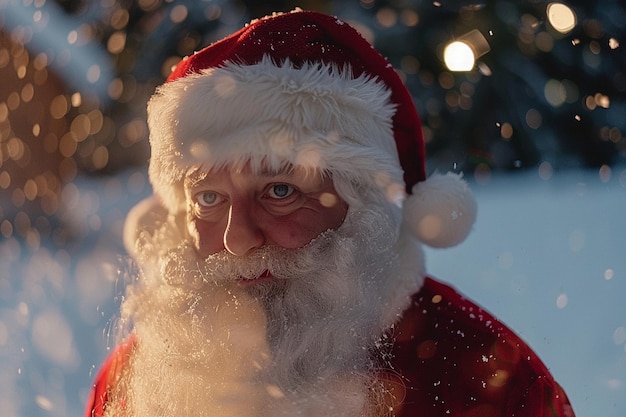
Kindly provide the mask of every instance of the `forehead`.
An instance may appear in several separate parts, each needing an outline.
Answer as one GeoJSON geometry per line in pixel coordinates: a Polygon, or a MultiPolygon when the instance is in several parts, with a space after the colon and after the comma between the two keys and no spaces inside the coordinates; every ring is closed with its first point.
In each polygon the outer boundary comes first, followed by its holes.
{"type": "Polygon", "coordinates": [[[265,165],[254,166],[250,164],[242,166],[227,166],[209,168],[201,167],[196,167],[189,170],[185,176],[185,186],[189,187],[219,178],[226,174],[247,177],[264,178],[268,179],[279,178],[287,180],[291,179],[305,181],[303,180],[320,179],[330,177],[327,173],[317,169],[307,168],[300,166],[296,166],[286,163],[280,167],[276,168],[265,165]]]}

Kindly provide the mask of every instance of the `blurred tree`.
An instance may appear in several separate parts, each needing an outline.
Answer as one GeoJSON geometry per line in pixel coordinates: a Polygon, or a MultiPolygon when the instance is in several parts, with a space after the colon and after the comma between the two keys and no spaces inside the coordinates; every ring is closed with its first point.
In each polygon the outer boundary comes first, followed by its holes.
{"type": "Polygon", "coordinates": [[[68,155],[69,149],[76,141],[67,135],[71,120],[67,117],[71,104],[62,81],[46,68],[46,56],[32,54],[21,44],[13,40],[6,32],[0,31],[0,96],[2,100],[0,104],[0,189],[3,195],[0,211],[0,236],[8,237],[14,234],[24,239],[31,248],[38,248],[41,238],[49,237],[54,228],[51,222],[59,207],[62,178],[73,177],[76,173],[76,164],[68,155]]]}
{"type": "MultiPolygon", "coordinates": [[[[556,167],[577,164],[596,166],[625,160],[626,80],[624,47],[619,44],[625,34],[626,5],[617,0],[586,1],[574,0],[566,2],[577,18],[577,24],[568,32],[562,34],[551,27],[547,14],[548,0],[457,0],[437,1],[415,0],[292,1],[216,0],[207,1],[125,0],[96,1],[80,0],[56,0],[30,15],[57,5],[70,19],[66,30],[76,33],[108,56],[113,73],[104,92],[90,95],[83,91],[80,105],[72,106],[70,117],[84,114],[103,118],[98,129],[91,129],[86,137],[78,140],[72,158],[81,172],[106,173],[145,163],[149,157],[145,119],[145,102],[181,58],[237,29],[250,19],[298,6],[333,14],[354,24],[400,71],[413,95],[424,124],[430,169],[489,170],[528,168],[546,160],[556,167]],[[445,67],[442,56],[444,45],[472,30],[477,30],[488,40],[490,51],[479,59],[473,70],[466,72],[452,72],[445,67]]],[[[35,26],[46,20],[41,15],[35,26]]],[[[59,51],[68,45],[58,45],[59,51]]]]}
{"type": "Polygon", "coordinates": [[[173,67],[180,59],[234,31],[251,19],[277,11],[294,9],[299,4],[307,8],[329,12],[329,1],[296,2],[287,0],[270,2],[223,0],[201,1],[184,0],[173,2],[158,0],[117,0],[105,3],[82,0],[57,0],[64,10],[89,27],[92,34],[109,54],[117,75],[108,88],[108,97],[100,99],[101,107],[106,108],[107,128],[88,138],[98,146],[105,146],[109,156],[106,164],[96,167],[88,157],[81,158],[80,148],[76,160],[83,171],[106,173],[145,163],[149,156],[145,118],[145,104],[157,85],[163,82],[173,67]]]}
{"type": "Polygon", "coordinates": [[[520,1],[493,0],[475,1],[364,1],[341,4],[341,14],[365,22],[375,36],[375,44],[404,75],[422,116],[427,138],[431,169],[455,167],[466,170],[514,169],[531,166],[546,161],[555,167],[574,165],[599,166],[625,160],[626,151],[626,96],[625,52],[619,43],[626,31],[621,23],[626,15],[626,5],[614,0],[592,2],[578,1],[565,2],[577,18],[577,24],[568,33],[560,33],[551,26],[547,14],[548,2],[536,0],[520,1]],[[491,51],[479,59],[474,70],[463,73],[450,72],[444,65],[442,54],[445,44],[477,28],[488,41],[491,51]]]}

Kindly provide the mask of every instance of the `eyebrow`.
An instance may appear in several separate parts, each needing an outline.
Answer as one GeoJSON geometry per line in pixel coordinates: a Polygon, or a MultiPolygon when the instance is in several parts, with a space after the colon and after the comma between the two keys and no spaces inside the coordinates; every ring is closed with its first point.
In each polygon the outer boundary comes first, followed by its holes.
{"type": "MultiPolygon", "coordinates": [[[[288,163],[277,169],[266,167],[261,167],[259,171],[253,174],[266,178],[281,176],[289,178],[295,176],[296,169],[294,165],[288,163]]],[[[201,169],[197,169],[187,173],[184,179],[184,187],[193,188],[204,181],[211,176],[211,171],[206,171],[201,169]]]]}
{"type": "Polygon", "coordinates": [[[185,187],[192,188],[196,186],[199,183],[205,180],[209,175],[209,173],[198,169],[195,170],[187,173],[184,178],[183,181],[185,187]]]}
{"type": "Polygon", "coordinates": [[[291,164],[286,164],[285,166],[278,169],[273,169],[265,167],[260,170],[257,175],[264,177],[268,177],[281,176],[291,177],[295,175],[295,167],[291,164]]]}

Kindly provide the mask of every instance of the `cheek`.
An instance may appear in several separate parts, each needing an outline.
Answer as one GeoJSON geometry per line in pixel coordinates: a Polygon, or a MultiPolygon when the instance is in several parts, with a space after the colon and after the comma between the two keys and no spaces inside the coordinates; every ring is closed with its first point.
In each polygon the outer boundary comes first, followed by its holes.
{"type": "Polygon", "coordinates": [[[204,257],[220,252],[224,249],[223,240],[223,229],[220,229],[220,224],[212,223],[195,218],[188,221],[188,230],[196,249],[201,256],[204,257]]]}
{"type": "Polygon", "coordinates": [[[321,233],[323,231],[318,231],[305,222],[283,221],[281,222],[277,222],[273,228],[265,233],[266,239],[266,244],[287,249],[297,249],[305,246],[321,233]]]}
{"type": "Polygon", "coordinates": [[[324,207],[328,212],[326,218],[327,218],[326,225],[326,229],[336,229],[340,227],[343,223],[347,214],[348,208],[348,204],[342,200],[339,200],[336,204],[330,207],[324,207]]]}
{"type": "Polygon", "coordinates": [[[345,217],[347,210],[347,204],[343,203],[329,208],[325,207],[321,207],[314,211],[306,210],[302,210],[288,216],[278,219],[274,219],[270,227],[265,228],[265,234],[269,243],[285,248],[292,249],[299,248],[305,246],[322,233],[330,229],[336,229],[340,227],[345,217]]]}

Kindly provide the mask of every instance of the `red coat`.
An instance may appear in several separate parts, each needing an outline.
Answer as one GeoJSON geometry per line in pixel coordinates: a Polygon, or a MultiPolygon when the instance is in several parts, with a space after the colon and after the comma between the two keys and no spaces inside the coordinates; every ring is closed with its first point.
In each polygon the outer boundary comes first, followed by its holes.
{"type": "MultiPolygon", "coordinates": [[[[420,291],[413,296],[413,302],[390,335],[394,340],[391,369],[381,373],[396,398],[395,415],[399,417],[570,417],[574,415],[566,395],[537,356],[518,336],[492,316],[445,284],[427,278],[420,291]]],[[[114,383],[120,369],[126,361],[134,339],[122,344],[108,357],[97,376],[88,401],[85,417],[102,417],[106,405],[108,388],[114,383]]]]}

